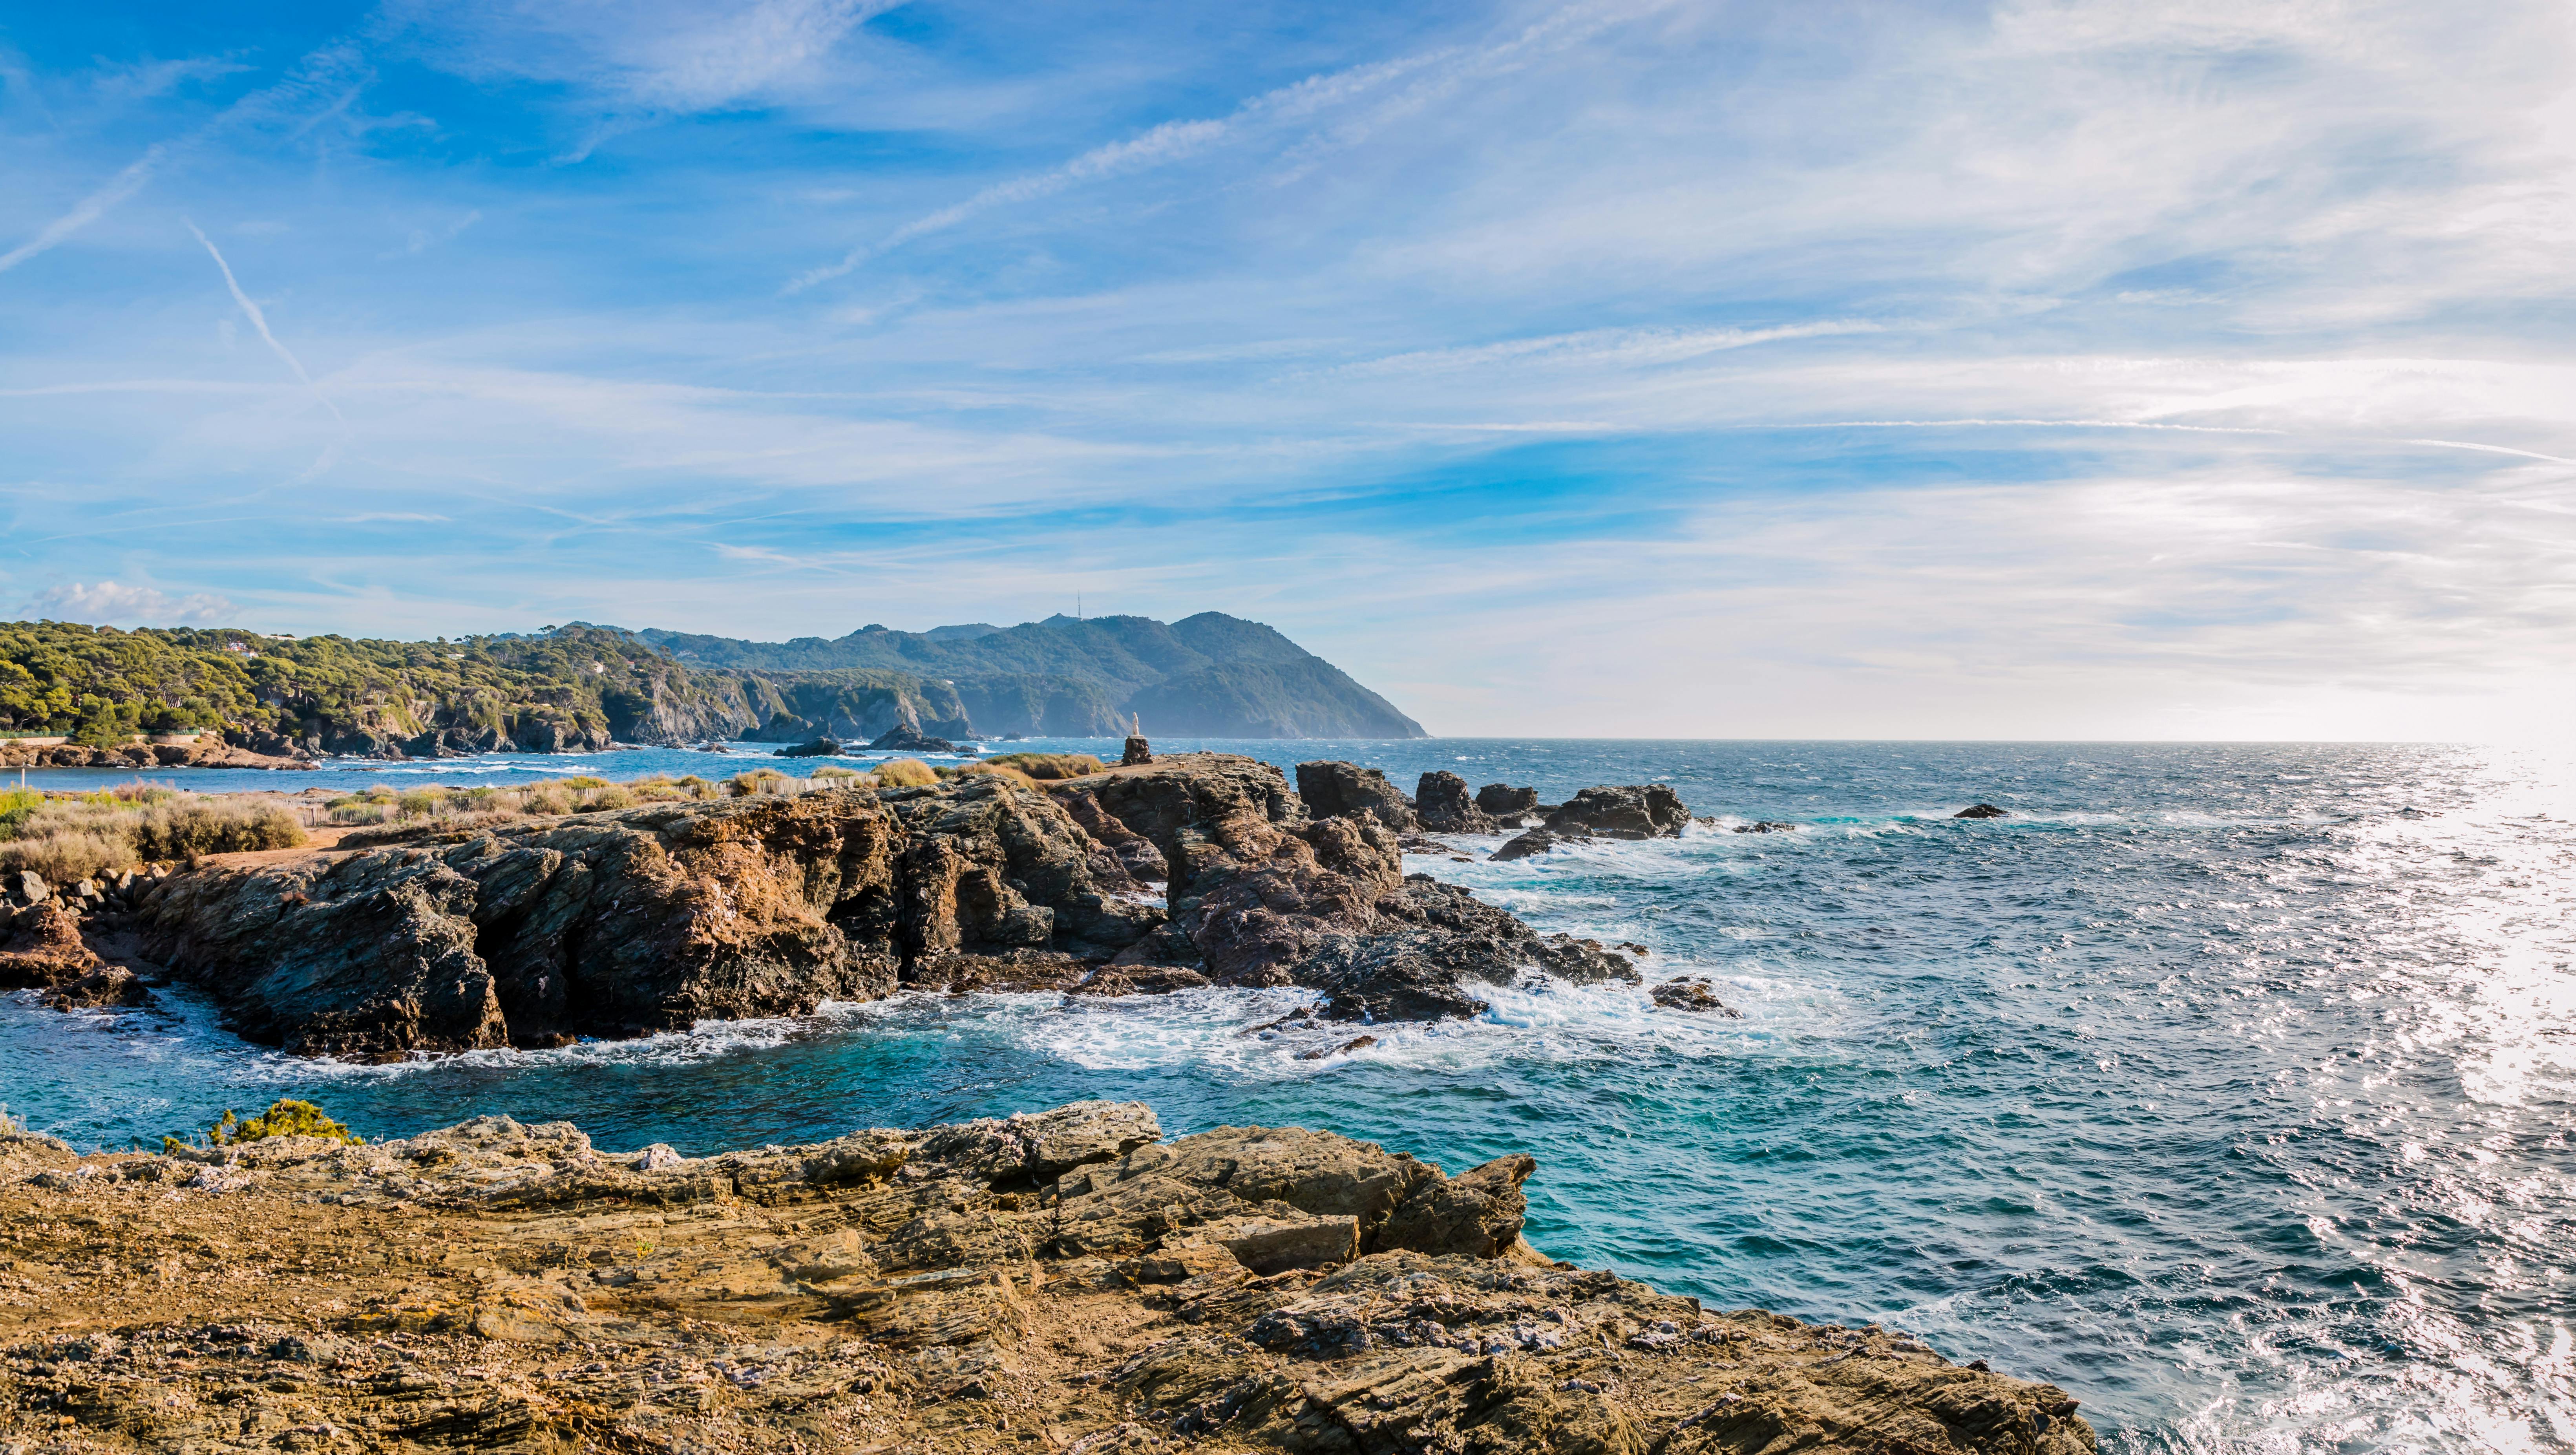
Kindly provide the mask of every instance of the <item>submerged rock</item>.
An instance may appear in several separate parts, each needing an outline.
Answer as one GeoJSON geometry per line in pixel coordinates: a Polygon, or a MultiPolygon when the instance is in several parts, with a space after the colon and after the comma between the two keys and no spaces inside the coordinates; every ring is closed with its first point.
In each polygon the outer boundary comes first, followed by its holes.
{"type": "Polygon", "coordinates": [[[1705,1013],[1715,1013],[1730,1018],[1741,1018],[1741,1012],[1725,1005],[1717,999],[1709,981],[1702,977],[1683,977],[1660,983],[1650,993],[1657,1004],[1673,1009],[1705,1013]]]}
{"type": "Polygon", "coordinates": [[[1780,832],[1795,832],[1799,826],[1794,823],[1783,821],[1758,821],[1753,823],[1736,825],[1730,831],[1739,834],[1764,834],[1780,832]]]}
{"type": "Polygon", "coordinates": [[[842,745],[829,738],[819,737],[808,742],[775,750],[772,755],[784,758],[803,758],[841,755],[842,745]]]}
{"type": "Polygon", "coordinates": [[[2009,816],[2007,812],[1993,805],[1981,802],[1953,815],[1955,819],[1967,819],[1978,820],[1999,818],[2009,816]]]}
{"type": "Polygon", "coordinates": [[[1561,843],[1581,843],[1590,841],[1581,835],[1561,834],[1542,828],[1529,830],[1507,841],[1489,857],[1492,862],[1507,862],[1548,852],[1561,843]]]}

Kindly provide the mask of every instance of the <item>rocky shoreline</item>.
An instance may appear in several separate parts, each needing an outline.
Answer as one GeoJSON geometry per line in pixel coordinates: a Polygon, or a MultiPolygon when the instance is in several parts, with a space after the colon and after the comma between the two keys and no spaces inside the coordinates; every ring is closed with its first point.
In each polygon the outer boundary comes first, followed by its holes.
{"type": "Polygon", "coordinates": [[[2084,1455],[2096,1442],[2066,1391],[1953,1362],[1895,1329],[1808,1324],[1756,1310],[1724,1312],[1545,1256],[1521,1237],[1532,1158],[1508,1155],[1462,1173],[1321,1131],[1227,1127],[1169,1140],[1147,1106],[1090,1102],[1032,1115],[691,1158],[663,1146],[605,1154],[574,1127],[489,1117],[398,1141],[355,1145],[301,1135],[147,1155],[78,1156],[51,1138],[0,1130],[0,1446],[15,1455],[78,1451],[375,1450],[908,1452],[1165,1450],[1586,1455],[1687,1455],[1786,1450],[2084,1455]]]}
{"type": "MultiPolygon", "coordinates": [[[[73,1004],[129,1004],[165,975],[202,985],[244,1037],[301,1053],[368,1059],[650,1034],[706,1021],[806,1014],[824,1000],[874,1000],[903,989],[1121,995],[1211,986],[1300,987],[1316,993],[1309,1028],[1478,1015],[1490,990],[1540,975],[1575,984],[1640,981],[1636,948],[1537,932],[1508,912],[1402,865],[1407,842],[1428,847],[1412,804],[1374,772],[1338,762],[1300,765],[1296,792],[1276,766],[1227,754],[1148,755],[1145,762],[1043,784],[1001,773],[966,774],[928,787],[849,787],[676,802],[550,818],[499,814],[366,831],[329,847],[226,856],[65,896],[0,887],[0,988],[37,985],[73,1004]]],[[[1634,836],[1661,788],[1592,789],[1546,818],[1563,829],[1634,836]]],[[[1677,1011],[1726,1011],[1706,991],[1656,1001],[1677,1011]]],[[[1688,817],[1678,812],[1641,825],[1675,834],[1688,817]]]]}

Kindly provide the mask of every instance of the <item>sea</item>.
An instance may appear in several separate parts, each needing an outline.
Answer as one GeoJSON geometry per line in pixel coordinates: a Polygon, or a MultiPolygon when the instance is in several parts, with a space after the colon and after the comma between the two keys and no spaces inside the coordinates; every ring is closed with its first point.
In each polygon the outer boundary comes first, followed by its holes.
{"type": "MultiPolygon", "coordinates": [[[[1324,1127],[1462,1168],[1514,1149],[1536,1154],[1527,1237],[1546,1252],[1728,1307],[1915,1332],[1953,1358],[2064,1386],[2115,1452],[2576,1450],[2576,777],[2563,757],[2456,746],[1434,740],[1399,742],[1158,742],[1156,747],[1360,761],[1408,787],[1426,769],[1534,787],[1550,802],[1588,784],[1666,782],[1707,819],[1676,840],[1599,844],[1493,864],[1488,839],[1410,861],[1552,930],[1644,945],[1646,979],[1705,976],[1740,1020],[1658,1008],[1644,988],[1512,987],[1475,1021],[1377,1027],[1374,1047],[1308,1062],[1296,1037],[1261,1034],[1301,993],[1212,990],[1126,1000],[916,995],[626,1042],[357,1065],[289,1059],[234,1038],[183,988],[151,1012],[66,1016],[0,997],[0,1099],[27,1122],[93,1148],[149,1141],[282,1096],[310,1097],[370,1136],[402,1135],[484,1113],[577,1121],[607,1148],[666,1141],[689,1153],[1022,1111],[1093,1097],[1149,1101],[1171,1135],[1232,1123],[1324,1127]],[[2008,818],[1953,818],[1984,801],[2008,818]]],[[[673,751],[354,765],[301,775],[201,772],[144,775],[201,790],[523,782],[573,772],[616,778],[772,764],[673,751]]],[[[985,750],[1113,751],[1102,741],[1046,740],[985,750]]],[[[29,781],[82,787],[135,776],[49,772],[29,781]]]]}

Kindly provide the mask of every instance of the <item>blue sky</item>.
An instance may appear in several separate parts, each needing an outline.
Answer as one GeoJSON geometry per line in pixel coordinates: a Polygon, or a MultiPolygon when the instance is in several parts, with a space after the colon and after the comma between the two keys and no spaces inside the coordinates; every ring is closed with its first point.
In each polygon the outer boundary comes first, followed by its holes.
{"type": "Polygon", "coordinates": [[[1265,619],[1379,687],[1438,732],[1720,736],[2467,737],[2556,731],[2576,658],[2576,25],[2563,5],[2500,0],[2469,27],[2438,6],[2328,3],[1087,5],[557,3],[19,7],[0,26],[0,610],[70,619],[431,636],[585,619],[769,637],[1091,610],[1265,619]]]}

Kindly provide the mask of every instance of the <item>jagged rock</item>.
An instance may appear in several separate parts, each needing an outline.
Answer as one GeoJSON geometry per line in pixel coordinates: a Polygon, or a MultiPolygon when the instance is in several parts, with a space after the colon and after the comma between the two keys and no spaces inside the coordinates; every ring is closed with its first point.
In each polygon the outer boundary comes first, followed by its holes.
{"type": "Polygon", "coordinates": [[[945,738],[927,736],[908,721],[896,725],[869,743],[869,750],[950,754],[960,751],[954,743],[945,738]]]}
{"type": "Polygon", "coordinates": [[[406,843],[250,867],[208,865],[145,892],[137,912],[155,958],[211,990],[244,1036],[295,1050],[360,1057],[637,1034],[717,1018],[806,1013],[821,999],[873,999],[904,979],[945,984],[983,960],[1007,973],[1075,969],[1124,947],[1160,923],[1160,910],[1126,897],[1139,887],[1047,796],[987,774],[932,788],[689,801],[477,829],[425,832],[406,843]]]}
{"type": "Polygon", "coordinates": [[[1153,763],[1153,757],[1148,739],[1140,735],[1129,735],[1125,740],[1120,766],[1137,766],[1153,763]]]}
{"type": "Polygon", "coordinates": [[[1543,827],[1558,834],[1590,835],[1620,839],[1643,839],[1678,836],[1691,818],[1680,797],[1665,784],[1588,787],[1549,814],[1543,827]]]}
{"type": "Polygon", "coordinates": [[[82,938],[79,918],[58,899],[44,891],[43,880],[28,872],[22,878],[34,881],[42,897],[27,908],[11,911],[0,907],[0,989],[49,988],[69,985],[101,969],[104,963],[82,938]]]}
{"type": "Polygon", "coordinates": [[[1517,1153],[1490,1161],[1459,1176],[1418,1189],[1389,1218],[1378,1239],[1379,1247],[1487,1259],[1498,1258],[1518,1241],[1526,1217],[1526,1201],[1520,1188],[1538,1164],[1529,1154],[1517,1153]]]}
{"type": "Polygon", "coordinates": [[[1388,829],[1400,832],[1417,827],[1412,806],[1380,771],[1338,761],[1322,760],[1296,765],[1297,792],[1316,818],[1347,817],[1371,818],[1388,829]]]}
{"type": "Polygon", "coordinates": [[[1741,1012],[1725,1005],[1716,996],[1705,978],[1684,977],[1666,981],[1653,987],[1651,994],[1656,1004],[1672,1009],[1701,1013],[1713,1013],[1729,1018],[1741,1018],[1741,1012]]]}
{"type": "Polygon", "coordinates": [[[1978,820],[1999,818],[2009,816],[2006,811],[1988,803],[1980,803],[1953,815],[1954,818],[1978,820]]]}
{"type": "Polygon", "coordinates": [[[1740,824],[1733,827],[1731,832],[1742,834],[1793,832],[1799,827],[1795,823],[1779,821],[1761,821],[1747,824],[1740,824]]]}
{"type": "Polygon", "coordinates": [[[775,750],[772,755],[784,758],[801,758],[837,756],[843,751],[841,745],[832,739],[819,737],[805,743],[775,750]]]}
{"type": "Polygon", "coordinates": [[[1506,862],[1548,852],[1561,843],[1577,843],[1590,842],[1584,836],[1572,834],[1560,834],[1541,828],[1526,831],[1505,842],[1489,857],[1490,861],[1506,862]]]}
{"type": "Polygon", "coordinates": [[[1528,1157],[1508,1155],[1461,1175],[1321,1131],[1229,1127],[1082,1163],[1035,1186],[995,1144],[1048,1143],[1057,1128],[1154,1126],[1148,1108],[1093,1105],[963,1127],[858,1131],[830,1142],[692,1157],[598,1151],[576,1127],[493,1118],[363,1147],[290,1137],[161,1155],[78,1157],[53,1139],[0,1129],[0,1257],[48,1296],[25,1303],[0,1352],[0,1409],[43,1412],[46,1447],[236,1447],[316,1448],[362,1435],[424,1451],[696,1445],[762,1455],[829,1448],[1016,1449],[1039,1443],[1079,1454],[1186,1444],[1243,1451],[1672,1452],[1676,1455],[1796,1448],[1820,1455],[1979,1450],[2091,1455],[2094,1437],[2065,1391],[1951,1363],[1917,1340],[1881,1327],[1812,1326],[1756,1310],[1727,1313],[1542,1256],[1520,1237],[1528,1157]],[[165,1277],[177,1259],[221,1276],[165,1277]]]}
{"type": "MultiPolygon", "coordinates": [[[[1533,969],[1579,981],[1635,978],[1625,959],[1561,935],[1542,937],[1512,915],[1429,877],[1403,875],[1399,838],[1372,813],[1310,819],[1276,767],[1233,755],[1193,754],[1152,766],[1066,781],[1054,789],[1066,801],[1088,796],[1098,812],[1155,843],[1171,868],[1169,924],[1119,954],[1117,968],[1159,964],[1193,964],[1219,985],[1300,985],[1325,993],[1324,1016],[1338,1020],[1422,1019],[1479,1015],[1485,1008],[1474,987],[1511,984],[1533,969]]],[[[1319,781],[1349,782],[1354,774],[1316,775],[1319,781]]]]}
{"type": "Polygon", "coordinates": [[[1516,820],[1537,810],[1539,806],[1536,789],[1529,787],[1513,787],[1500,783],[1484,785],[1476,792],[1475,804],[1480,811],[1498,820],[1516,820]]]}
{"type": "Polygon", "coordinates": [[[1480,834],[1494,832],[1499,826],[1470,798],[1465,781],[1454,773],[1435,770],[1421,774],[1417,787],[1414,810],[1421,828],[1431,832],[1480,834]]]}
{"type": "Polygon", "coordinates": [[[148,988],[128,966],[106,965],[48,991],[43,997],[44,1005],[59,1010],[103,1009],[113,1007],[138,1007],[152,1004],[153,998],[148,988]]]}

